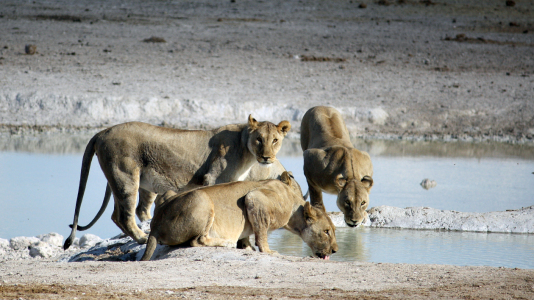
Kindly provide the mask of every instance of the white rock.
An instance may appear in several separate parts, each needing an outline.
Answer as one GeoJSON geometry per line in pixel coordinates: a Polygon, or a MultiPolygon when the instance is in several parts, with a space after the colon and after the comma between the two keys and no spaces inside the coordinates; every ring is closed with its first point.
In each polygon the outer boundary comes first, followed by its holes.
{"type": "Polygon", "coordinates": [[[10,249],[10,242],[6,239],[4,239],[0,238],[0,249],[10,249]]]}
{"type": "Polygon", "coordinates": [[[26,249],[33,244],[37,243],[41,240],[35,237],[30,237],[18,236],[20,237],[15,237],[10,239],[10,247],[14,250],[24,250],[26,249]]]}
{"type": "Polygon", "coordinates": [[[383,109],[380,107],[372,109],[369,112],[369,121],[373,124],[380,125],[384,125],[386,121],[386,120],[389,116],[387,112],[383,109]]]}
{"type": "Polygon", "coordinates": [[[57,247],[62,247],[63,241],[63,236],[57,233],[53,232],[51,233],[45,234],[37,236],[41,241],[57,247]]]}
{"type": "Polygon", "coordinates": [[[79,243],[80,247],[83,248],[92,247],[94,246],[99,242],[103,240],[99,237],[95,235],[91,234],[85,234],[80,238],[79,243]]]}
{"type": "Polygon", "coordinates": [[[31,257],[39,257],[48,258],[54,256],[59,252],[58,250],[59,248],[48,243],[44,242],[40,242],[37,244],[33,245],[30,247],[30,251],[29,253],[31,257]]]}
{"type": "Polygon", "coordinates": [[[524,233],[534,233],[534,206],[524,208],[516,210],[481,213],[458,212],[454,211],[442,210],[426,207],[410,207],[405,209],[387,206],[380,206],[372,208],[368,211],[371,224],[369,226],[374,227],[397,228],[422,229],[437,229],[466,231],[489,232],[524,233]]]}
{"type": "Polygon", "coordinates": [[[424,178],[420,184],[423,188],[427,190],[433,188],[437,186],[437,182],[435,180],[431,180],[427,178],[425,180],[424,178]]]}

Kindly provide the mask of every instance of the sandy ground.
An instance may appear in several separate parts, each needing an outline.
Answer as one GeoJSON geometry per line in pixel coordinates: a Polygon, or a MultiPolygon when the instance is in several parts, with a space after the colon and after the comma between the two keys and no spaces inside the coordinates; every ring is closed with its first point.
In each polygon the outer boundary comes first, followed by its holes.
{"type": "MultiPolygon", "coordinates": [[[[209,127],[244,121],[248,113],[273,121],[289,119],[298,133],[300,119],[309,106],[331,105],[341,109],[353,136],[455,140],[491,140],[532,143],[534,136],[534,2],[517,0],[515,6],[507,7],[504,1],[204,1],[17,1],[3,0],[0,7],[0,121],[3,130],[16,134],[31,129],[58,131],[65,128],[98,127],[131,120],[193,128],[209,127]],[[25,54],[27,44],[36,45],[36,54],[25,54]]],[[[278,257],[228,249],[177,249],[173,257],[151,262],[104,262],[58,263],[52,260],[13,260],[0,263],[0,297],[4,299],[26,298],[214,298],[356,298],[373,299],[394,298],[534,299],[534,271],[483,267],[327,262],[309,258],[278,257]]]]}

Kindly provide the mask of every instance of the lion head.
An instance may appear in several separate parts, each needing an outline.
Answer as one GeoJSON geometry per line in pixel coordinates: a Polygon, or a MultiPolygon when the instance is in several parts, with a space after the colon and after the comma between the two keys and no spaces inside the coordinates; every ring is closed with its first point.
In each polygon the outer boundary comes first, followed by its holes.
{"type": "Polygon", "coordinates": [[[367,216],[366,210],[369,203],[369,195],[371,188],[373,185],[373,179],[367,175],[363,176],[360,180],[356,179],[352,179],[348,180],[340,174],[336,180],[335,183],[338,190],[337,205],[339,209],[343,212],[346,224],[351,227],[355,227],[362,223],[367,216]]]}
{"type": "Polygon", "coordinates": [[[300,235],[304,241],[311,249],[314,255],[323,259],[329,259],[330,255],[338,251],[338,247],[335,235],[335,227],[330,218],[322,208],[312,206],[309,202],[305,202],[303,209],[306,224],[300,235]]]}
{"type": "Polygon", "coordinates": [[[292,127],[288,121],[282,121],[277,125],[270,122],[259,122],[249,115],[248,124],[248,137],[247,146],[250,152],[255,155],[256,159],[259,163],[267,166],[276,161],[276,155],[280,149],[284,138],[292,127]]]}
{"type": "MultiPolygon", "coordinates": [[[[335,236],[335,227],[330,218],[322,208],[312,206],[309,202],[304,202],[303,209],[304,224],[299,233],[304,242],[311,248],[314,255],[323,259],[328,259],[331,254],[337,252],[338,248],[335,236]]],[[[284,171],[281,175],[280,180],[284,183],[290,186],[291,190],[295,193],[298,198],[304,199],[300,186],[294,178],[291,172],[284,171]]]]}

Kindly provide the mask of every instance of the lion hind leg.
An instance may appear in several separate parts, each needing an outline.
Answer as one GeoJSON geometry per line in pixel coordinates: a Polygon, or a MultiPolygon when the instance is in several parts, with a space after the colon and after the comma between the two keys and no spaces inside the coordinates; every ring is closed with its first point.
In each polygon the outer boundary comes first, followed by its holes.
{"type": "Polygon", "coordinates": [[[137,193],[139,189],[139,168],[134,168],[128,172],[117,170],[107,178],[113,193],[115,201],[115,208],[111,218],[117,226],[126,234],[131,237],[140,244],[143,244],[147,242],[147,234],[140,230],[135,220],[136,211],[137,193]]]}
{"type": "Polygon", "coordinates": [[[213,204],[211,203],[207,220],[206,225],[203,229],[200,235],[193,239],[191,241],[190,245],[194,247],[201,247],[205,246],[216,247],[235,247],[237,241],[232,241],[232,240],[215,237],[210,237],[210,232],[212,229],[215,217],[214,208],[213,204]]]}
{"type": "Polygon", "coordinates": [[[234,240],[220,238],[216,238],[207,236],[200,236],[196,239],[195,239],[191,242],[191,246],[196,247],[208,246],[211,247],[220,247],[235,248],[236,246],[236,241],[234,240]]]}

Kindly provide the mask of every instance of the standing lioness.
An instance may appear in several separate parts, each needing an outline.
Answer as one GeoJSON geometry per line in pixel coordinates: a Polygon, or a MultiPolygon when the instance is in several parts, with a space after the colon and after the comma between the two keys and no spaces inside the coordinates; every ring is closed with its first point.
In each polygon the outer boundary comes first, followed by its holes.
{"type": "Polygon", "coordinates": [[[337,206],[344,214],[345,223],[351,227],[358,226],[367,217],[366,209],[369,204],[369,193],[373,184],[373,169],[370,157],[368,153],[355,149],[351,143],[348,131],[340,113],[332,107],[317,106],[308,110],[303,117],[301,127],[301,146],[304,152],[304,172],[309,186],[310,200],[313,205],[323,205],[322,191],[332,194],[337,194],[337,206]]]}
{"type": "Polygon", "coordinates": [[[115,207],[111,218],[124,232],[139,243],[146,243],[146,234],[137,227],[135,220],[135,214],[142,221],[150,219],[150,208],[157,194],[172,190],[178,192],[205,185],[243,180],[253,165],[258,163],[268,165],[276,161],[276,155],[282,144],[283,139],[291,127],[289,121],[282,121],[278,125],[268,122],[259,122],[250,116],[247,124],[227,125],[210,131],[196,130],[184,130],[165,128],[137,122],[133,122],[117,125],[97,133],[87,145],[83,158],[80,182],[71,234],[64,243],[64,250],[72,244],[78,225],[78,217],[93,155],[96,153],[102,170],[107,178],[108,183],[102,207],[93,221],[87,226],[79,228],[85,230],[92,226],[104,210],[112,191],[115,201],[115,207]],[[136,210],[136,198],[138,190],[140,196],[138,205],[136,210]]]}
{"type": "Polygon", "coordinates": [[[266,180],[258,182],[245,181],[222,184],[198,189],[178,195],[171,191],[159,196],[156,201],[154,216],[150,224],[151,230],[145,252],[141,260],[145,261],[150,259],[158,243],[169,245],[178,245],[189,242],[191,246],[218,246],[235,247],[238,240],[245,241],[251,247],[248,237],[254,233],[256,244],[261,252],[272,253],[267,242],[268,232],[282,227],[300,236],[308,245],[316,256],[326,259],[338,249],[335,237],[335,227],[325,212],[319,208],[312,207],[309,202],[304,201],[300,187],[287,171],[281,174],[281,180],[266,180]]]}

